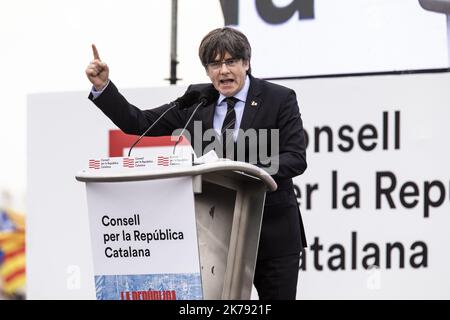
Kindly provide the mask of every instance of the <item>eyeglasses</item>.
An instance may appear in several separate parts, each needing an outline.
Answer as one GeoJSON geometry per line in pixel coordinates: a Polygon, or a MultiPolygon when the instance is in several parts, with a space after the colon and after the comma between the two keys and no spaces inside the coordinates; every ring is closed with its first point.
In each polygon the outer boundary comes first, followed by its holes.
{"type": "Polygon", "coordinates": [[[206,64],[207,68],[211,70],[219,70],[222,66],[224,63],[228,68],[232,68],[236,66],[240,59],[236,58],[231,58],[223,61],[214,61],[206,64]]]}

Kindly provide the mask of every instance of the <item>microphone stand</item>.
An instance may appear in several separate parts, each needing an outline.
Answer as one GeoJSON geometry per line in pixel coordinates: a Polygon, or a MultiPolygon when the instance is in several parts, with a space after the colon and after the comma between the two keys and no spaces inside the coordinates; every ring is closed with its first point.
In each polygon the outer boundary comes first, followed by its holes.
{"type": "Polygon", "coordinates": [[[179,143],[181,139],[180,139],[182,135],[186,129],[188,125],[199,108],[207,103],[207,100],[205,99],[203,99],[195,108],[193,112],[187,121],[185,125],[180,133],[177,137],[177,140],[174,146],[173,150],[173,154],[175,154],[175,149],[178,144],[179,143]]]}
{"type": "Polygon", "coordinates": [[[154,126],[167,112],[171,110],[178,105],[176,103],[172,103],[174,104],[169,108],[154,121],[150,127],[146,130],[145,131],[133,144],[130,148],[129,152],[128,153],[128,157],[130,157],[131,151],[136,144],[145,136],[147,132],[149,132],[154,126]]]}

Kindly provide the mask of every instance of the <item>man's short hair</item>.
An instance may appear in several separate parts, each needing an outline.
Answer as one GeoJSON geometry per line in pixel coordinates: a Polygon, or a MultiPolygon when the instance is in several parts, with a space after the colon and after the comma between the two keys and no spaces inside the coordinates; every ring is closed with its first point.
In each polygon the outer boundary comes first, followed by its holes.
{"type": "Polygon", "coordinates": [[[219,59],[223,61],[226,51],[234,58],[242,59],[250,64],[248,72],[250,75],[251,67],[250,69],[251,48],[250,44],[246,36],[241,32],[235,29],[228,27],[224,27],[215,29],[209,32],[202,40],[199,47],[199,57],[203,66],[206,68],[208,63],[215,61],[216,58],[219,54],[219,59]]]}

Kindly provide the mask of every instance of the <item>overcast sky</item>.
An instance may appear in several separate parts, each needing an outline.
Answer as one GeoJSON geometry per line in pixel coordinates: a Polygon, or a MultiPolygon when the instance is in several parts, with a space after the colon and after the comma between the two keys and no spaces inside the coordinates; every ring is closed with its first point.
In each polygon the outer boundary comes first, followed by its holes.
{"type": "MultiPolygon", "coordinates": [[[[87,96],[90,86],[84,72],[85,68],[92,58],[91,43],[95,43],[99,50],[100,56],[110,67],[110,76],[121,88],[134,87],[167,86],[169,81],[163,80],[169,76],[171,0],[131,0],[127,1],[93,0],[60,1],[54,0],[0,0],[0,86],[2,90],[2,97],[0,105],[0,148],[1,152],[0,173],[0,207],[2,200],[1,192],[7,190],[11,193],[13,206],[25,211],[26,179],[26,108],[27,94],[45,92],[86,91],[87,96]]],[[[179,0],[178,57],[179,61],[178,74],[183,80],[180,84],[208,81],[197,57],[197,48],[202,37],[211,29],[222,26],[224,22],[218,1],[204,0],[179,0]]],[[[54,114],[55,121],[71,121],[62,114],[54,114]]],[[[59,152],[55,146],[55,156],[59,152]]],[[[54,132],[59,135],[64,132],[54,132]]]]}

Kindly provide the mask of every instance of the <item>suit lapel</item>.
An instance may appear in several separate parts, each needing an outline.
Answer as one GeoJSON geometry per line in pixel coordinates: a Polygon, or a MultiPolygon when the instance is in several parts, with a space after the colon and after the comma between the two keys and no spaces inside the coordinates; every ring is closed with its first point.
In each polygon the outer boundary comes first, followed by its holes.
{"type": "Polygon", "coordinates": [[[203,130],[205,130],[213,128],[213,121],[216,102],[212,103],[203,108],[201,118],[202,122],[203,130]]]}
{"type": "Polygon", "coordinates": [[[250,75],[250,85],[249,90],[246,101],[243,114],[240,125],[240,129],[245,131],[251,127],[253,123],[255,116],[262,105],[261,106],[262,101],[260,96],[261,90],[260,80],[255,78],[250,75]]]}
{"type": "MultiPolygon", "coordinates": [[[[213,121],[216,104],[217,103],[215,100],[214,102],[204,107],[202,107],[200,118],[202,122],[202,125],[203,131],[213,128],[213,121]]],[[[208,85],[212,87],[212,84],[208,85]]]]}

